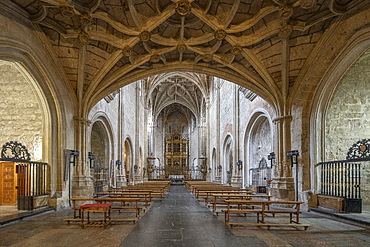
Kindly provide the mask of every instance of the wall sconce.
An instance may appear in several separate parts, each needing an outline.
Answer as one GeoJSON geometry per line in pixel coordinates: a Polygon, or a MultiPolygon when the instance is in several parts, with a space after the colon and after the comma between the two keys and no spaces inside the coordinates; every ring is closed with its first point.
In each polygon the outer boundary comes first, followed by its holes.
{"type": "Polygon", "coordinates": [[[221,172],[222,168],[221,164],[220,166],[219,164],[218,167],[217,167],[219,172],[221,172]]]}
{"type": "Polygon", "coordinates": [[[94,166],[94,160],[95,158],[93,152],[88,152],[88,158],[90,162],[90,168],[93,168],[94,166]]]}
{"type": "Polygon", "coordinates": [[[117,171],[118,170],[122,169],[121,168],[121,166],[122,162],[120,160],[116,160],[117,171]]]}
{"type": "Polygon", "coordinates": [[[241,171],[243,164],[244,163],[240,160],[238,160],[237,163],[238,171],[241,171]]]}
{"type": "Polygon", "coordinates": [[[286,154],[287,157],[290,157],[291,161],[291,166],[292,168],[295,163],[296,167],[296,172],[295,177],[296,175],[295,181],[296,187],[295,191],[296,195],[296,199],[298,202],[298,158],[299,154],[298,150],[291,150],[293,151],[288,151],[286,154]]]}
{"type": "Polygon", "coordinates": [[[276,153],[272,152],[268,155],[268,160],[272,161],[271,162],[271,168],[273,168],[275,158],[275,154],[276,153]]]}
{"type": "Polygon", "coordinates": [[[137,172],[138,168],[138,166],[136,165],[134,165],[134,169],[135,173],[137,172]]]}
{"type": "Polygon", "coordinates": [[[291,161],[291,166],[292,168],[295,163],[297,165],[298,163],[298,159],[296,158],[300,155],[299,154],[298,150],[290,150],[292,151],[287,151],[286,156],[289,157],[290,157],[291,161]]]}
{"type": "Polygon", "coordinates": [[[72,163],[74,167],[75,165],[77,156],[78,158],[79,156],[79,151],[75,150],[68,150],[69,152],[69,162],[71,165],[72,163]]]}

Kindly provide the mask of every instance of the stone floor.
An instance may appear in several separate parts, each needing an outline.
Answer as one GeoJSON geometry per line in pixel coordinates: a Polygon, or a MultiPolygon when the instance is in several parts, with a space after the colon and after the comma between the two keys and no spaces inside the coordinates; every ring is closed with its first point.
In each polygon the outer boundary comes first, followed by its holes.
{"type": "Polygon", "coordinates": [[[96,227],[89,227],[82,229],[77,223],[67,224],[64,219],[72,215],[71,210],[55,211],[49,211],[29,217],[24,217],[20,220],[10,220],[2,215],[5,210],[4,206],[0,206],[0,222],[4,223],[0,227],[0,246],[25,246],[29,247],[52,246],[110,246],[135,247],[148,246],[152,247],[181,246],[219,247],[224,246],[254,246],[346,246],[370,246],[370,225],[366,221],[370,219],[370,214],[350,214],[355,221],[342,218],[334,214],[325,214],[314,212],[303,212],[301,218],[303,223],[307,223],[311,225],[307,230],[292,227],[264,229],[255,227],[234,227],[230,229],[226,227],[223,221],[223,215],[216,216],[206,207],[196,201],[184,186],[172,186],[163,201],[155,201],[149,209],[136,224],[130,222],[122,223],[116,223],[106,228],[96,227]]]}

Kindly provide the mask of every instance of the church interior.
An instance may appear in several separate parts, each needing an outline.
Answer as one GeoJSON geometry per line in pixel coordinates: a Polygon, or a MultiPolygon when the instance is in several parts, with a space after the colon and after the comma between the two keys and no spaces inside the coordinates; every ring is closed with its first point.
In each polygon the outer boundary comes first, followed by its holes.
{"type": "Polygon", "coordinates": [[[298,202],[302,211],[321,210],[344,215],[355,214],[364,219],[370,214],[370,2],[366,0],[154,0],[142,1],[120,0],[6,0],[0,2],[0,148],[0,217],[7,211],[38,212],[49,208],[57,212],[71,211],[76,198],[92,198],[108,192],[161,184],[180,184],[196,194],[197,185],[220,186],[257,195],[266,195],[273,201],[298,202]]]}

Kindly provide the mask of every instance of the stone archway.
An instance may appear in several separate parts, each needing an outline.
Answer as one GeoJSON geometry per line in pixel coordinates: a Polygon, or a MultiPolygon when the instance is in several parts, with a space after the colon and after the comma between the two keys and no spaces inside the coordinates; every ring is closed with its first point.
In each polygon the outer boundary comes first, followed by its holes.
{"type": "MultiPolygon", "coordinates": [[[[331,91],[325,93],[330,95],[325,105],[321,106],[324,110],[320,119],[322,128],[320,133],[315,133],[321,135],[322,147],[322,157],[323,161],[330,161],[343,160],[347,159],[347,152],[350,147],[359,140],[364,140],[369,137],[370,130],[369,123],[370,115],[368,110],[370,107],[370,102],[367,97],[370,93],[370,71],[369,67],[370,59],[370,49],[368,49],[353,63],[331,91]]],[[[361,194],[364,204],[370,204],[370,193],[368,193],[370,186],[369,180],[370,174],[370,162],[363,162],[361,172],[361,194]]],[[[315,182],[318,178],[313,170],[315,182]]]]}
{"type": "Polygon", "coordinates": [[[221,177],[222,183],[231,184],[231,180],[233,172],[234,167],[233,166],[233,155],[234,157],[233,150],[234,149],[233,146],[232,137],[229,135],[228,135],[225,140],[224,144],[223,153],[223,169],[222,174],[223,176],[221,177]]]}
{"type": "Polygon", "coordinates": [[[273,172],[271,168],[271,164],[264,165],[267,160],[270,153],[274,151],[274,141],[272,125],[272,121],[267,112],[261,109],[257,109],[251,116],[248,122],[247,128],[245,133],[244,142],[245,155],[244,160],[246,161],[244,173],[244,186],[250,186],[256,183],[260,185],[267,186],[268,180],[272,180],[271,179],[273,172]],[[262,166],[269,169],[265,171],[261,171],[260,176],[253,179],[252,173],[257,171],[262,166]]]}
{"type": "Polygon", "coordinates": [[[134,173],[133,156],[133,152],[131,142],[129,138],[126,138],[125,142],[124,143],[124,165],[127,182],[127,184],[132,183],[130,184],[134,184],[134,173]]]}
{"type": "Polygon", "coordinates": [[[110,152],[111,148],[109,135],[105,125],[104,125],[102,121],[97,121],[92,125],[91,136],[91,151],[94,155],[95,158],[93,167],[91,167],[91,175],[93,176],[94,186],[94,191],[98,192],[106,190],[111,184],[111,177],[110,168],[109,163],[110,165],[111,156],[110,152]]]}

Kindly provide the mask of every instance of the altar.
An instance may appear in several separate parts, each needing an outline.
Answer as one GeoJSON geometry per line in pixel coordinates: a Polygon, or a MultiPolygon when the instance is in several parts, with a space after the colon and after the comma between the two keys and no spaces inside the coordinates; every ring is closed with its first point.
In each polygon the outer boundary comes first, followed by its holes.
{"type": "Polygon", "coordinates": [[[180,185],[184,184],[184,175],[169,175],[169,178],[171,182],[171,184],[176,185],[180,184],[180,185]]]}

